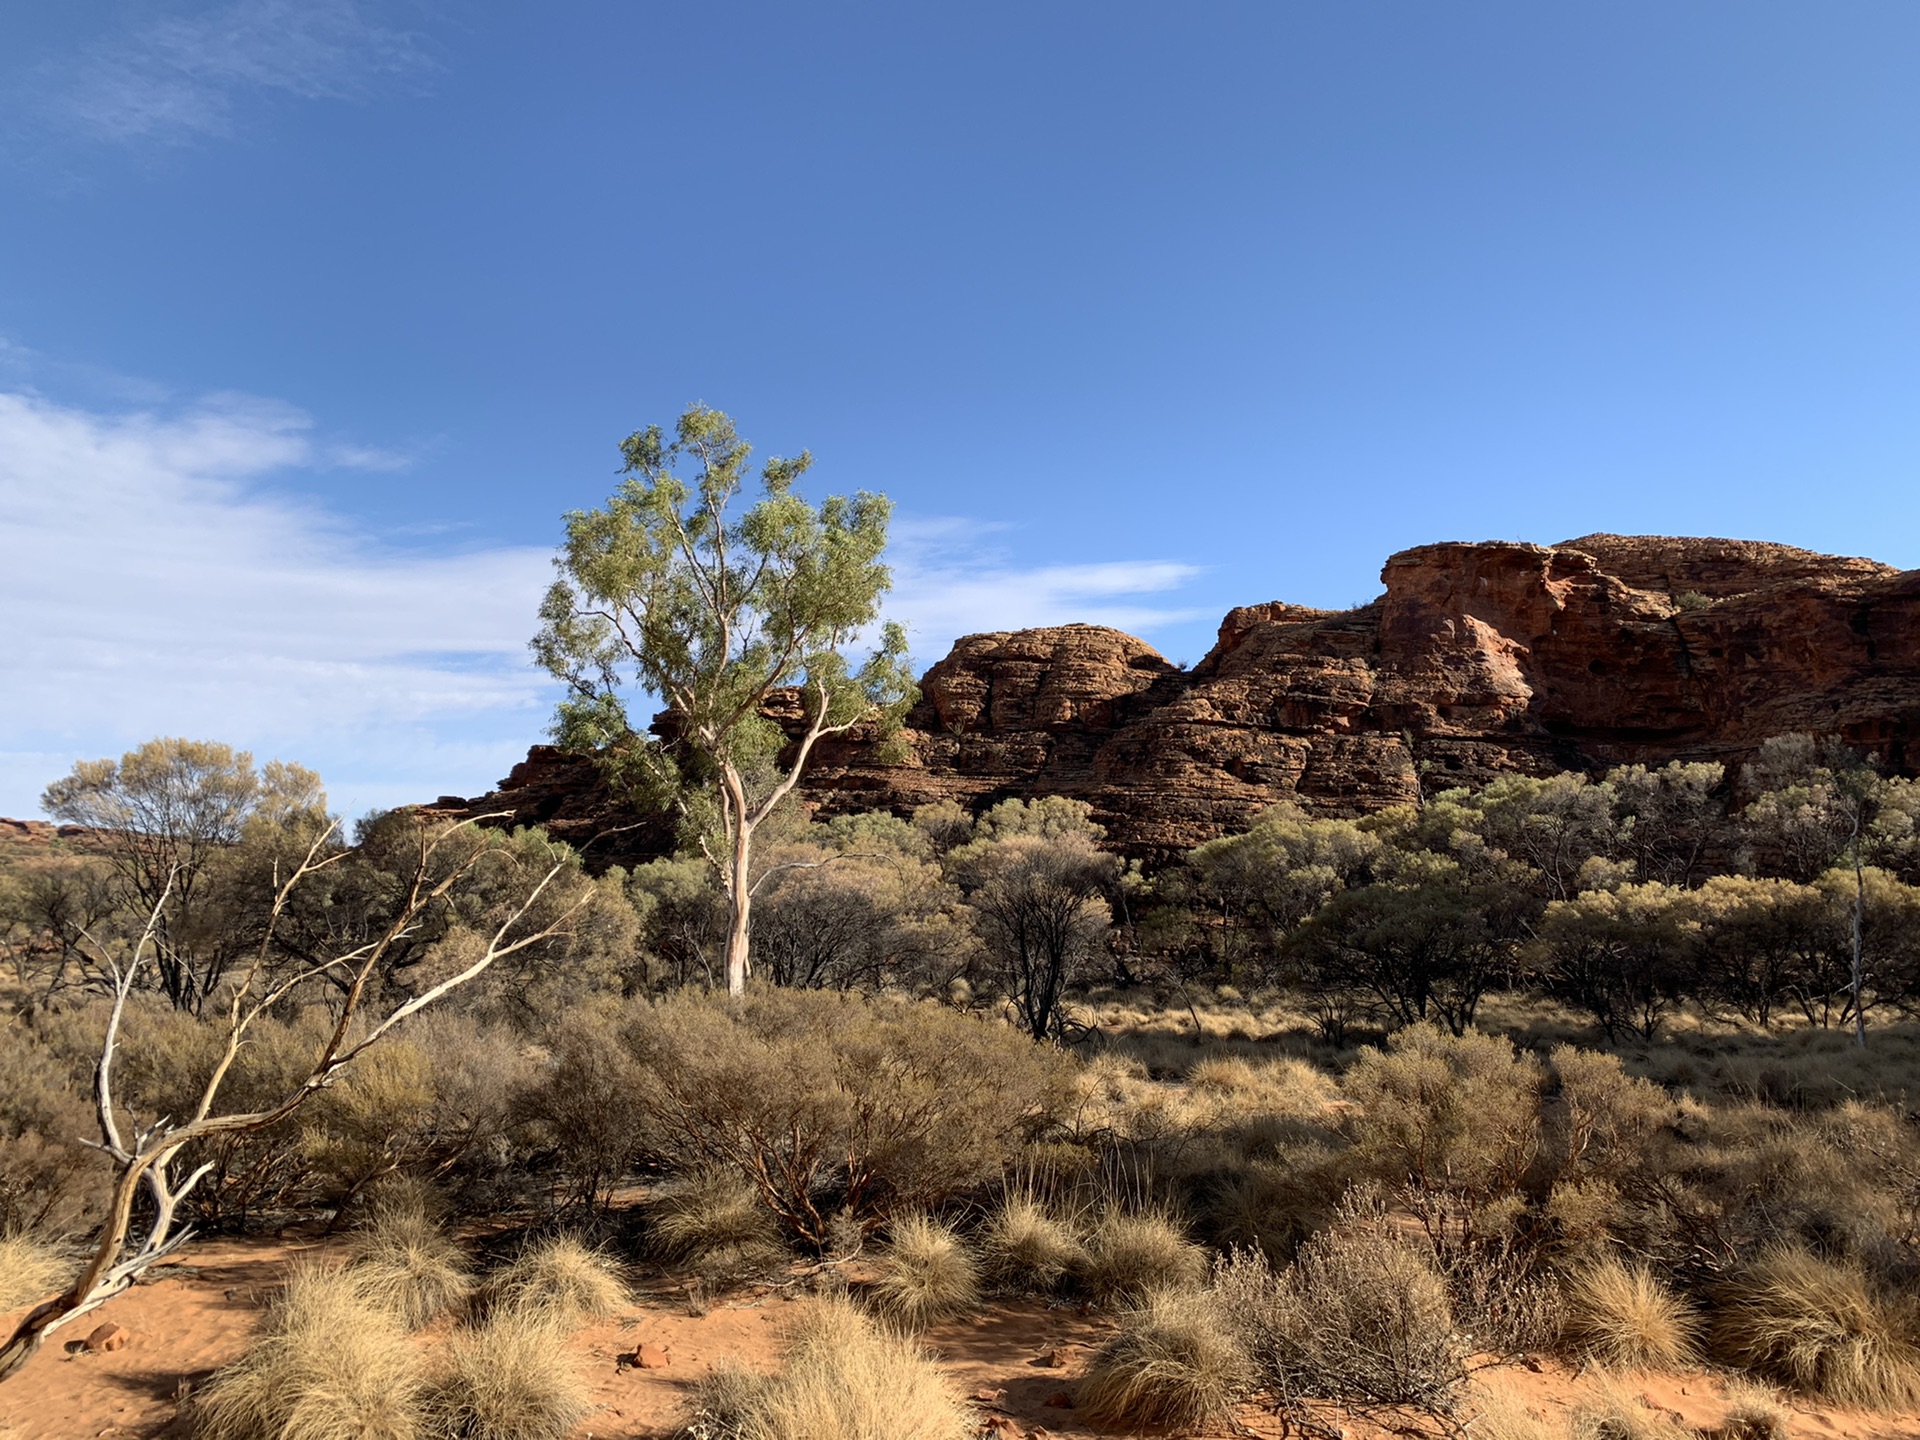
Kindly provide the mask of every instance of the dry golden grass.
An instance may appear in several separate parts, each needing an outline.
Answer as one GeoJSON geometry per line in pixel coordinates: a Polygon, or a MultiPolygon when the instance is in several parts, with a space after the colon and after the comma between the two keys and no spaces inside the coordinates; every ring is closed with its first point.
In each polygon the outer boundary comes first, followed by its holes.
{"type": "Polygon", "coordinates": [[[1122,1317],[1120,1332],[1093,1361],[1076,1397],[1081,1416],[1097,1424],[1118,1427],[1201,1428],[1229,1419],[1232,1403],[1253,1385],[1256,1372],[1213,1295],[1205,1291],[1154,1292],[1139,1309],[1122,1317]]]}
{"type": "Polygon", "coordinates": [[[570,1237],[557,1237],[528,1248],[490,1278],[485,1292],[492,1307],[549,1313],[557,1322],[568,1326],[607,1316],[627,1307],[631,1297],[616,1261],[570,1237]]]}
{"type": "Polygon", "coordinates": [[[1565,1285],[1566,1317],[1565,1338],[1578,1354],[1597,1364],[1614,1369],[1678,1369],[1695,1360],[1701,1327],[1697,1314],[1644,1266],[1629,1266],[1610,1255],[1576,1272],[1565,1285]]]}
{"type": "Polygon", "coordinates": [[[709,1171],[690,1174],[678,1187],[653,1201],[647,1211],[651,1248],[661,1259],[705,1273],[740,1274],[780,1263],[787,1255],[774,1218],[761,1198],[743,1177],[728,1171],[709,1171]]]}
{"type": "Polygon", "coordinates": [[[1011,1293],[1049,1293],[1085,1263],[1085,1249],[1073,1224],[1052,1214],[1032,1196],[1009,1195],[981,1233],[982,1268],[989,1283],[996,1290],[1011,1293]]]}
{"type": "Polygon", "coordinates": [[[377,1209],[365,1227],[354,1234],[350,1245],[351,1265],[362,1292],[374,1303],[395,1313],[411,1329],[418,1329],[466,1301],[473,1287],[469,1261],[456,1243],[419,1210],[397,1207],[377,1209]]]}
{"type": "Polygon", "coordinates": [[[418,1354],[396,1314],[370,1301],[355,1272],[307,1267],[295,1270],[270,1308],[252,1347],[240,1360],[217,1373],[192,1401],[193,1433],[201,1440],[417,1440],[423,1435],[418,1354]]]}
{"type": "Polygon", "coordinates": [[[563,1440],[593,1408],[588,1389],[567,1348],[565,1330],[553,1312],[498,1311],[481,1327],[454,1331],[442,1349],[442,1369],[428,1385],[424,1404],[430,1433],[448,1440],[563,1440]]]}
{"type": "Polygon", "coordinates": [[[882,1328],[842,1297],[815,1301],[794,1327],[784,1366],[779,1373],[764,1377],[737,1367],[722,1367],[700,1385],[694,1396],[695,1426],[688,1432],[715,1440],[961,1440],[973,1440],[979,1422],[949,1378],[910,1340],[882,1328]]]}
{"type": "Polygon", "coordinates": [[[1104,1304],[1138,1301],[1155,1292],[1197,1288],[1205,1281],[1208,1264],[1205,1250],[1188,1239],[1182,1227],[1168,1214],[1157,1211],[1131,1212],[1114,1209],[1098,1220],[1087,1239],[1083,1278],[1090,1293],[1104,1304]]]}
{"type": "Polygon", "coordinates": [[[1829,1262],[1803,1249],[1783,1247],[1761,1257],[1727,1285],[1713,1316],[1712,1341],[1718,1357],[1811,1394],[1838,1402],[1878,1408],[1910,1408],[1920,1403],[1920,1349],[1915,1342],[1915,1317],[1911,1305],[1882,1296],[1860,1268],[1829,1262]]]}
{"type": "Polygon", "coordinates": [[[1573,1440],[1699,1440],[1696,1432],[1670,1417],[1668,1413],[1645,1404],[1632,1390],[1617,1380],[1602,1380],[1591,1398],[1574,1412],[1572,1428],[1573,1440]]]}
{"type": "Polygon", "coordinates": [[[869,1290],[873,1305],[885,1316],[913,1330],[976,1308],[981,1298],[977,1263],[952,1228],[928,1216],[913,1215],[896,1219],[891,1226],[888,1246],[881,1259],[881,1267],[869,1290]]]}
{"type": "Polygon", "coordinates": [[[70,1279],[73,1269],[55,1248],[28,1235],[0,1237],[0,1314],[33,1306],[53,1297],[70,1279]]]}
{"type": "Polygon", "coordinates": [[[1725,1420],[1716,1432],[1718,1440],[1789,1440],[1790,1429],[1787,1410],[1773,1389],[1744,1377],[1734,1377],[1725,1384],[1724,1393],[1727,1409],[1725,1420]]]}
{"type": "Polygon", "coordinates": [[[1541,1415],[1528,1407],[1520,1398],[1502,1391],[1488,1391],[1478,1396],[1477,1412],[1471,1421],[1469,1433],[1477,1440],[1563,1440],[1564,1430],[1553,1425],[1541,1415]]]}

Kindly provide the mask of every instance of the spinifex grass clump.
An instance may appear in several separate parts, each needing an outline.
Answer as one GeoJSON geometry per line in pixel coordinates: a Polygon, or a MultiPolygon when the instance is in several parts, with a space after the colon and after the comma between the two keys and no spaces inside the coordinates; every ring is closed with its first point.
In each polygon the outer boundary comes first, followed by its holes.
{"type": "Polygon", "coordinates": [[[784,1365],[778,1373],[766,1377],[737,1366],[720,1366],[697,1389],[692,1407],[705,1434],[719,1440],[973,1440],[979,1420],[961,1398],[957,1388],[913,1342],[879,1326],[844,1298],[817,1300],[794,1326],[784,1365]]]}
{"type": "Polygon", "coordinates": [[[485,1295],[490,1310],[513,1310],[545,1315],[559,1325],[570,1326],[610,1315],[626,1307],[631,1299],[616,1262],[570,1237],[548,1239],[529,1248],[488,1279],[485,1295]]]}
{"type": "Polygon", "coordinates": [[[1098,1220],[1087,1238],[1083,1277],[1090,1293],[1103,1303],[1136,1302],[1155,1292],[1196,1288],[1205,1280],[1207,1265],[1206,1251],[1188,1239],[1182,1226],[1167,1212],[1155,1210],[1132,1212],[1115,1208],[1098,1220]]]}
{"type": "Polygon", "coordinates": [[[1140,1307],[1122,1317],[1120,1332],[1096,1358],[1076,1396],[1081,1415],[1097,1424],[1130,1428],[1145,1426],[1190,1429],[1212,1426],[1230,1417],[1232,1403],[1252,1386],[1256,1371],[1212,1291],[1187,1290],[1151,1293],[1140,1307]]]}
{"type": "Polygon", "coordinates": [[[1068,1277],[1086,1266],[1086,1249],[1073,1224],[1049,1212],[1037,1199],[1013,1193],[993,1214],[979,1237],[983,1271],[990,1287],[1003,1293],[1050,1293],[1068,1277]]]}
{"type": "Polygon", "coordinates": [[[469,1263],[457,1244],[416,1205],[380,1206],[351,1241],[352,1266],[357,1284],[373,1303],[396,1314],[409,1328],[418,1329],[466,1301],[473,1287],[469,1263]]]}
{"type": "Polygon", "coordinates": [[[447,1440],[563,1440],[592,1409],[589,1393],[567,1348],[565,1328],[555,1311],[497,1310],[479,1327],[455,1330],[440,1351],[440,1370],[426,1389],[425,1410],[432,1433],[447,1440]]]}
{"type": "Polygon", "coordinates": [[[1727,1284],[1713,1315],[1712,1339],[1717,1358],[1748,1368],[1813,1395],[1843,1403],[1883,1408],[1909,1408],[1920,1403],[1920,1346],[1916,1345],[1916,1314],[1912,1301],[1883,1294],[1861,1268],[1834,1263],[1799,1248],[1780,1248],[1762,1256],[1727,1284]]]}
{"type": "Polygon", "coordinates": [[[30,1236],[0,1236],[0,1314],[24,1308],[51,1298],[70,1277],[72,1269],[53,1247],[30,1236]]]}
{"type": "Polygon", "coordinates": [[[1621,1369],[1678,1369],[1694,1361],[1701,1328],[1697,1314],[1644,1266],[1629,1266],[1609,1256],[1576,1273],[1566,1285],[1566,1339],[1580,1355],[1603,1366],[1621,1369]]]}
{"type": "Polygon", "coordinates": [[[952,1228],[923,1214],[896,1219],[871,1292],[874,1305],[883,1314],[913,1330],[976,1308],[980,1298],[977,1263],[952,1228]]]}
{"type": "Polygon", "coordinates": [[[418,1353],[398,1315],[373,1302],[355,1270],[296,1268],[271,1306],[249,1351],[238,1361],[220,1371],[194,1397],[191,1409],[195,1436],[205,1440],[416,1440],[424,1433],[418,1353]]]}

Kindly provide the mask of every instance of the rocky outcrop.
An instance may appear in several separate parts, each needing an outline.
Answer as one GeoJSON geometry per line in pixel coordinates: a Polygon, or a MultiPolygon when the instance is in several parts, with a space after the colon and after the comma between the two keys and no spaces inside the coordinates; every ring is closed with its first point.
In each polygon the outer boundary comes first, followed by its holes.
{"type": "MultiPolygon", "coordinates": [[[[1360,814],[1505,772],[1541,773],[1697,758],[1736,762],[1770,735],[1797,730],[1842,736],[1908,774],[1920,752],[1920,573],[1757,542],[1593,535],[1559,545],[1440,543],[1390,557],[1378,601],[1339,613],[1272,602],[1230,611],[1208,656],[1185,672],[1140,640],[1103,627],[1076,625],[966,637],[922,679],[922,696],[893,745],[857,733],[821,747],[805,792],[823,814],[881,808],[902,811],[947,798],[975,810],[1004,797],[1060,794],[1088,801],[1121,848],[1138,855],[1163,854],[1245,825],[1261,809],[1286,799],[1325,814],[1360,814]]],[[[585,823],[592,806],[556,796],[564,758],[537,750],[543,808],[585,823]]]]}

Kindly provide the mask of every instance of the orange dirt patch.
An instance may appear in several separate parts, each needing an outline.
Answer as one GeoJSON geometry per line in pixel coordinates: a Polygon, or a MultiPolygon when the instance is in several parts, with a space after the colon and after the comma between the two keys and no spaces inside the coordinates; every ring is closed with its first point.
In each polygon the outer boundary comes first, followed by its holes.
{"type": "MultiPolygon", "coordinates": [[[[184,1250],[180,1261],[56,1336],[13,1380],[0,1387],[0,1440],[151,1440],[181,1436],[180,1401],[192,1386],[242,1353],[267,1301],[292,1261],[328,1251],[335,1242],[207,1241],[184,1250]],[[78,1342],[108,1321],[125,1328],[133,1338],[121,1349],[88,1354],[78,1342]]],[[[573,1343],[598,1408],[579,1430],[577,1440],[659,1440],[684,1422],[692,1386],[723,1358],[766,1370],[776,1366],[795,1291],[770,1286],[735,1294],[695,1315],[677,1284],[651,1286],[631,1311],[581,1330],[573,1343]],[[643,1346],[652,1367],[631,1363],[643,1346]]],[[[934,1327],[921,1337],[988,1419],[1002,1426],[987,1433],[1081,1437],[1112,1435],[1081,1422],[1075,1409],[1046,1402],[1075,1393],[1089,1361],[1116,1328],[1107,1315],[1017,1301],[934,1327]]],[[[1558,1427],[1596,1390],[1596,1378],[1547,1361],[1537,1369],[1516,1365],[1481,1372],[1476,1384],[1508,1393],[1558,1427]]],[[[1630,1377],[1626,1393],[1709,1432],[1726,1418],[1721,1380],[1710,1372],[1630,1377]]],[[[1920,1440],[1920,1416],[1873,1414],[1788,1402],[1793,1440],[1920,1440]]],[[[1320,1419],[1356,1440],[1383,1440],[1397,1431],[1328,1411],[1320,1419]]],[[[1279,1438],[1286,1430],[1275,1418],[1249,1406],[1241,1416],[1245,1434],[1279,1438]]]]}

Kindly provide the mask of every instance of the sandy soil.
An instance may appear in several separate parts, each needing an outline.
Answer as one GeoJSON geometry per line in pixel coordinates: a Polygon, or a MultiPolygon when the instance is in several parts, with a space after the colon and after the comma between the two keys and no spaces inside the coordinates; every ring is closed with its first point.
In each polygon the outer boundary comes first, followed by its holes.
{"type": "MultiPolygon", "coordinates": [[[[0,1391],[0,1437],[10,1440],[151,1440],[182,1435],[179,1403],[191,1386],[240,1354],[267,1298],[290,1262],[324,1247],[283,1241],[208,1241],[55,1339],[0,1391]],[[106,1320],[125,1326],[135,1337],[125,1349],[103,1354],[68,1353],[66,1347],[106,1320]]],[[[785,1322],[793,1312],[793,1293],[770,1289],[731,1295],[697,1314],[677,1286],[661,1285],[642,1295],[635,1310],[582,1331],[574,1341],[599,1407],[575,1440],[633,1440],[667,1435],[684,1418],[688,1390],[722,1357],[769,1369],[776,1363],[785,1322]],[[641,1344],[659,1346],[671,1360],[663,1369],[638,1369],[622,1362],[641,1344]]],[[[1014,1303],[929,1330],[925,1339],[986,1416],[1005,1415],[1027,1436],[1083,1437],[1109,1434],[1081,1423],[1072,1408],[1046,1402],[1071,1395],[1089,1359],[1114,1328],[1110,1318],[1072,1309],[1014,1303]]],[[[1485,1370],[1477,1383],[1508,1391],[1546,1419],[1563,1419],[1590,1394],[1596,1381],[1554,1363],[1485,1370]]],[[[1720,1382],[1710,1373],[1629,1378],[1627,1393],[1693,1427],[1710,1430],[1726,1418],[1720,1382]]],[[[1920,1416],[1869,1414],[1799,1404],[1790,1414],[1793,1440],[1920,1440],[1920,1416]]],[[[1393,1433],[1350,1417],[1330,1414],[1323,1419],[1355,1440],[1393,1433]]],[[[1250,1408],[1241,1417],[1247,1434],[1279,1438],[1285,1427],[1250,1408]]]]}

